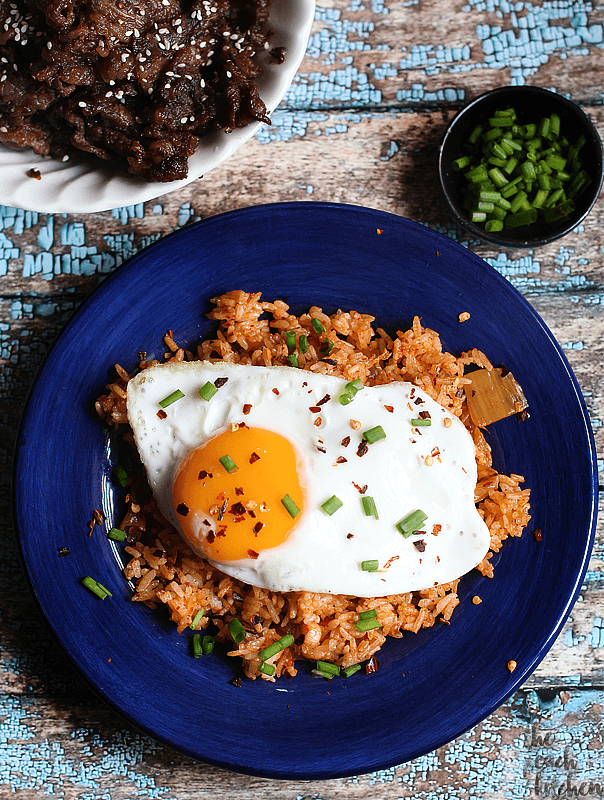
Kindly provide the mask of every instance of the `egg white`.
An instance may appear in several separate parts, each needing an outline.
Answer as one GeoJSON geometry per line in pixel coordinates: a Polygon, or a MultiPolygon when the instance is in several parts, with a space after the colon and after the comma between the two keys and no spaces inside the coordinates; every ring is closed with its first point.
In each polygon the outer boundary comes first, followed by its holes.
{"type": "Polygon", "coordinates": [[[397,382],[360,390],[350,404],[343,406],[337,400],[347,381],[289,367],[261,367],[225,363],[192,362],[161,365],[142,371],[128,383],[128,417],[153,492],[164,516],[184,536],[172,504],[172,482],[182,460],[189,452],[235,423],[276,431],[292,443],[303,466],[308,505],[284,543],[261,552],[258,558],[215,563],[223,572],[253,585],[277,591],[311,591],[367,597],[388,595],[423,589],[458,578],[479,564],[489,549],[490,534],[473,503],[477,474],[473,441],[460,420],[411,383],[397,382]],[[418,508],[428,515],[420,533],[404,538],[395,523],[418,508]],[[380,424],[387,437],[370,445],[364,456],[356,454],[363,432],[380,424]],[[223,376],[229,380],[208,403],[199,397],[198,388],[223,376]],[[367,486],[366,495],[374,498],[380,519],[364,516],[359,489],[367,486]],[[185,396],[165,409],[166,418],[158,419],[159,402],[178,388],[185,396]],[[320,506],[333,494],[344,503],[331,517],[320,506]],[[430,413],[430,427],[411,426],[421,410],[430,413]],[[378,559],[379,572],[362,571],[361,562],[378,559]],[[331,398],[316,412],[309,411],[327,394],[331,398]],[[357,431],[351,427],[351,418],[362,423],[357,431]],[[243,406],[249,404],[252,410],[243,416],[243,406]]]}

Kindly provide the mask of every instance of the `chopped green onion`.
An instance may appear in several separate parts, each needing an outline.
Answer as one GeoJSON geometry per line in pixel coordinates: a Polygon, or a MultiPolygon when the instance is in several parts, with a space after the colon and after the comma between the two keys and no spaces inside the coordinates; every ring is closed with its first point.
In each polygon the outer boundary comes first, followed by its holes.
{"type": "Polygon", "coordinates": [[[316,669],[326,675],[333,676],[339,675],[341,670],[340,666],[329,662],[321,661],[317,661],[316,665],[316,669]]]}
{"type": "Polygon", "coordinates": [[[573,200],[569,198],[559,205],[553,208],[549,209],[545,212],[545,218],[546,222],[550,223],[554,222],[571,213],[575,208],[575,204],[573,200]]]}
{"type": "Polygon", "coordinates": [[[292,518],[296,518],[296,517],[300,512],[300,510],[288,493],[280,500],[292,518]]]}
{"type": "Polygon", "coordinates": [[[379,425],[362,433],[362,437],[368,444],[372,444],[387,437],[382,427],[379,425]]]}
{"type": "Polygon", "coordinates": [[[397,523],[396,522],[396,527],[403,536],[407,538],[415,531],[420,529],[421,526],[427,518],[427,516],[421,509],[417,509],[406,516],[397,523]]]}
{"type": "Polygon", "coordinates": [[[359,619],[353,623],[359,632],[365,632],[382,627],[382,624],[376,619],[359,619]]]}
{"type": "Polygon", "coordinates": [[[265,662],[261,662],[258,666],[258,671],[266,675],[270,676],[274,675],[276,669],[274,665],[265,662]]]}
{"type": "Polygon", "coordinates": [[[229,632],[234,642],[238,644],[243,641],[246,636],[246,632],[240,620],[235,618],[229,622],[228,627],[229,632]]]}
{"type": "Polygon", "coordinates": [[[333,341],[329,339],[325,339],[323,343],[323,348],[326,355],[329,355],[334,346],[334,342],[333,341]]]}
{"type": "Polygon", "coordinates": [[[532,209],[520,211],[519,213],[506,217],[505,222],[505,228],[514,228],[534,223],[537,219],[538,213],[536,208],[530,208],[532,209]]]}
{"type": "Polygon", "coordinates": [[[314,318],[311,320],[311,324],[315,333],[320,334],[324,333],[325,329],[320,320],[314,318]]]}
{"type": "Polygon", "coordinates": [[[354,674],[360,670],[361,670],[361,665],[359,664],[354,664],[342,670],[341,674],[345,676],[345,677],[349,677],[354,674]]]}
{"type": "Polygon", "coordinates": [[[352,401],[357,392],[364,389],[364,385],[360,379],[355,379],[355,380],[346,384],[343,389],[338,399],[341,405],[347,405],[352,401]]]}
{"type": "Polygon", "coordinates": [[[320,507],[330,516],[334,514],[343,504],[341,500],[337,496],[333,495],[326,501],[320,507]]]}
{"type": "Polygon", "coordinates": [[[374,572],[378,571],[379,565],[379,560],[367,560],[361,562],[361,570],[368,572],[374,572]]]}
{"type": "Polygon", "coordinates": [[[471,144],[475,144],[478,140],[483,131],[483,127],[481,125],[477,125],[472,132],[469,137],[468,142],[471,144]]]}
{"type": "Polygon", "coordinates": [[[490,202],[495,203],[501,199],[501,195],[499,192],[486,190],[482,190],[478,193],[478,197],[481,202],[490,202]]]}
{"type": "Polygon", "coordinates": [[[305,355],[308,351],[308,340],[306,335],[300,335],[298,341],[300,352],[305,355]]]}
{"type": "Polygon", "coordinates": [[[419,427],[427,427],[431,426],[431,418],[412,418],[410,422],[412,426],[419,427]]]}
{"type": "Polygon", "coordinates": [[[296,345],[296,333],[293,331],[286,331],[286,343],[290,354],[294,352],[296,345]]]}
{"type": "Polygon", "coordinates": [[[464,156],[452,162],[452,167],[454,171],[459,171],[465,168],[470,165],[470,156],[464,156]]]}
{"type": "Polygon", "coordinates": [[[92,577],[86,576],[81,582],[86,588],[94,594],[101,599],[105,599],[106,596],[112,596],[112,593],[101,584],[93,579],[92,577]]]}
{"type": "Polygon", "coordinates": [[[219,460],[222,465],[227,471],[230,474],[238,470],[238,467],[229,455],[225,455],[221,457],[220,456],[219,460]]]}
{"type": "Polygon", "coordinates": [[[204,635],[202,641],[202,648],[204,656],[213,652],[215,644],[215,637],[210,635],[204,635]]]}
{"type": "Polygon", "coordinates": [[[114,471],[114,475],[116,479],[122,487],[126,487],[128,484],[130,479],[126,471],[123,467],[118,465],[116,466],[114,471]]]}
{"type": "Polygon", "coordinates": [[[289,355],[288,354],[287,358],[292,367],[298,368],[299,364],[296,353],[293,353],[289,355]]]}
{"type": "Polygon", "coordinates": [[[181,390],[177,389],[158,403],[164,409],[185,396],[181,390]]]}
{"type": "Polygon", "coordinates": [[[294,638],[292,634],[287,634],[275,642],[265,648],[257,654],[261,661],[265,661],[290,646],[294,643],[294,638]]]}
{"type": "Polygon", "coordinates": [[[212,383],[208,381],[199,389],[198,394],[203,400],[208,401],[218,392],[218,388],[212,383]]]}
{"type": "Polygon", "coordinates": [[[108,534],[108,538],[117,541],[124,541],[126,538],[126,532],[118,528],[112,527],[108,534]]]}
{"type": "Polygon", "coordinates": [[[358,613],[359,619],[363,620],[370,619],[377,619],[377,613],[375,607],[358,613]]]}
{"type": "Polygon", "coordinates": [[[196,629],[198,625],[204,614],[204,609],[199,609],[195,615],[190,625],[190,628],[194,630],[196,629]]]}
{"type": "Polygon", "coordinates": [[[502,220],[498,219],[493,219],[487,221],[485,225],[485,231],[490,232],[497,232],[503,230],[504,225],[502,220]]]}
{"type": "Polygon", "coordinates": [[[202,637],[199,633],[195,633],[192,638],[192,646],[193,655],[196,659],[203,655],[202,641],[202,637]]]}
{"type": "Polygon", "coordinates": [[[374,516],[376,520],[379,519],[377,509],[374,498],[370,496],[362,496],[361,500],[364,512],[366,516],[374,516]]]}

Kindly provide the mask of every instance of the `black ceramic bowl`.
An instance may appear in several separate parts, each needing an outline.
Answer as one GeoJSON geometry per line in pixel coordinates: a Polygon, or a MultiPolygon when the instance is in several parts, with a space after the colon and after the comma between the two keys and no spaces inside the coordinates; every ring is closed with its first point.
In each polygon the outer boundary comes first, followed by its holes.
{"type": "Polygon", "coordinates": [[[581,222],[593,207],[602,186],[603,174],[603,158],[602,143],[595,126],[579,106],[560,95],[541,88],[525,86],[508,86],[495,89],[479,96],[457,114],[446,130],[439,152],[439,178],[444,199],[451,214],[456,221],[476,236],[497,245],[508,247],[537,247],[559,239],[581,222]],[[573,144],[582,134],[587,140],[580,152],[581,167],[590,175],[591,182],[575,200],[575,210],[562,220],[549,224],[540,216],[533,225],[487,233],[482,225],[471,222],[468,211],[463,208],[464,194],[468,183],[462,172],[453,171],[453,161],[463,155],[470,134],[479,123],[487,121],[497,109],[515,108],[519,124],[538,123],[542,117],[557,113],[561,119],[561,133],[573,144]]]}

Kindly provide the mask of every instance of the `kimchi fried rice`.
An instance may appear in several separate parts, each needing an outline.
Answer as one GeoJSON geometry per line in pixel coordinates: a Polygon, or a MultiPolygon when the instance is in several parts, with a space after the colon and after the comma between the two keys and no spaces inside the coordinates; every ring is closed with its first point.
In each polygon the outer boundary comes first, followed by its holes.
{"type": "MultiPolygon", "coordinates": [[[[155,608],[164,604],[180,633],[192,625],[204,633],[209,626],[218,641],[228,644],[228,655],[242,658],[243,671],[251,680],[260,677],[269,680],[296,673],[295,659],[330,661],[344,668],[371,660],[389,636],[399,638],[407,632],[415,633],[438,622],[448,624],[459,601],[457,591],[459,579],[419,591],[373,598],[364,598],[298,591],[281,593],[254,587],[227,576],[193,552],[159,512],[139,462],[138,470],[129,476],[127,509],[119,527],[127,533],[125,551],[131,557],[123,572],[136,588],[133,600],[155,608]],[[272,677],[261,673],[259,652],[287,634],[293,635],[294,643],[268,660],[276,668],[272,677]],[[374,608],[381,628],[360,632],[355,625],[360,613],[374,608]],[[247,636],[236,646],[227,627],[234,618],[241,621],[247,636]]],[[[410,381],[461,419],[475,442],[478,477],[474,500],[490,532],[490,551],[477,567],[482,576],[493,577],[491,559],[508,536],[519,537],[529,520],[529,489],[520,489],[524,476],[499,474],[492,466],[491,451],[481,430],[472,422],[466,406],[464,368],[469,365],[493,369],[485,355],[476,348],[457,357],[443,351],[438,333],[423,327],[416,316],[410,330],[397,332],[393,339],[383,328],[373,328],[374,317],[352,311],[327,314],[315,306],[297,318],[284,301],[262,302],[260,294],[236,290],[211,300],[215,307],[208,317],[219,322],[215,337],[203,342],[192,352],[179,346],[170,330],[164,339],[167,349],[163,361],[219,361],[266,366],[289,365],[285,331],[308,335],[308,351],[298,356],[299,368],[362,382],[370,386],[396,381],[410,381]],[[318,338],[311,325],[314,318],[321,322],[326,332],[318,338]],[[326,358],[318,340],[330,339],[333,345],[326,358]]],[[[97,413],[109,425],[117,428],[136,451],[126,412],[127,385],[131,375],[116,364],[117,378],[96,402],[97,413]]],[[[160,363],[141,352],[139,357],[141,369],[160,363]]]]}

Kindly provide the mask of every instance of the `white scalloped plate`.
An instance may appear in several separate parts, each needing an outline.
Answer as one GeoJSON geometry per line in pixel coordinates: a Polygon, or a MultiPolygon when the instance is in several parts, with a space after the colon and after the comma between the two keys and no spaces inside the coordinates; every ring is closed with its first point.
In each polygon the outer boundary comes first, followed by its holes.
{"type": "MultiPolygon", "coordinates": [[[[0,203],[21,208],[48,213],[91,213],[148,201],[184,186],[201,177],[227,159],[244,143],[256,133],[262,123],[254,122],[229,134],[219,131],[202,138],[195,154],[189,160],[189,173],[187,179],[166,183],[149,182],[129,175],[118,165],[89,156],[76,154],[65,162],[47,157],[36,156],[31,149],[14,150],[0,144],[0,203]],[[33,167],[41,173],[41,180],[33,179],[26,174],[33,167]]],[[[269,21],[273,46],[286,47],[283,64],[275,64],[266,50],[259,55],[262,70],[258,83],[259,92],[269,112],[273,111],[285,95],[304,56],[311,26],[314,18],[315,0],[274,0],[270,12],[269,21]]]]}

